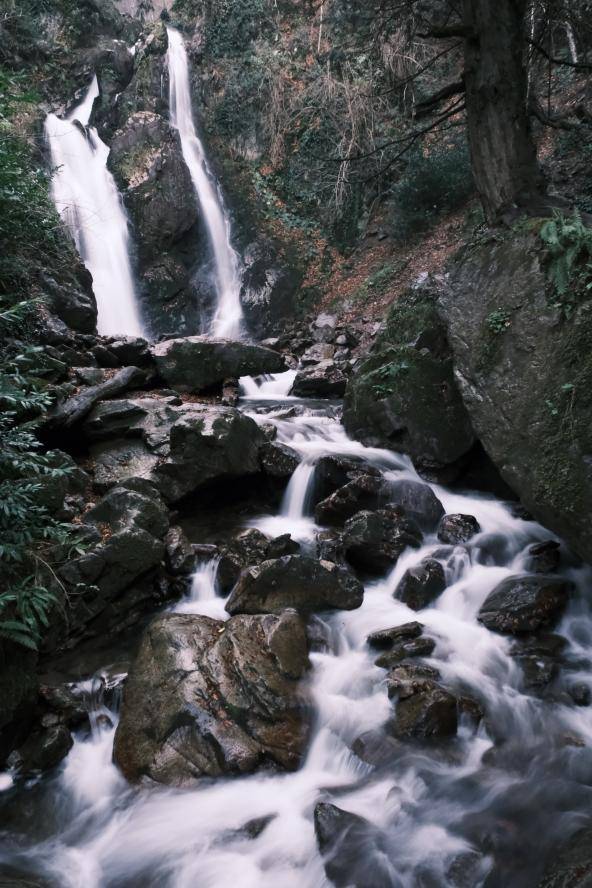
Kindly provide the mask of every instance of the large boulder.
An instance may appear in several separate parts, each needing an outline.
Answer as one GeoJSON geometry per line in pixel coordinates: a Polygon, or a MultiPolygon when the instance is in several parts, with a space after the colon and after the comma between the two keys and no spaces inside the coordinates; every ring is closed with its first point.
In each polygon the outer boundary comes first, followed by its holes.
{"type": "Polygon", "coordinates": [[[583,558],[592,562],[592,414],[592,294],[588,291],[572,298],[573,311],[564,313],[550,294],[545,255],[537,231],[540,222],[532,222],[530,234],[496,238],[464,249],[452,270],[450,288],[441,292],[440,305],[445,316],[454,356],[455,377],[476,434],[503,477],[533,516],[564,538],[583,558]]]}
{"type": "Polygon", "coordinates": [[[193,336],[183,338],[169,339],[152,346],[152,353],[160,376],[166,383],[178,391],[201,392],[219,386],[227,379],[281,372],[286,369],[285,359],[279,353],[261,346],[230,340],[216,340],[203,336],[193,336]]]}
{"type": "Polygon", "coordinates": [[[369,355],[349,378],[344,405],[344,425],[349,434],[369,445],[382,447],[409,454],[420,472],[437,476],[445,470],[447,475],[471,449],[475,438],[453,376],[452,356],[448,345],[445,327],[437,313],[437,290],[429,284],[410,291],[395,301],[389,312],[385,329],[378,337],[369,355]]]}
{"type": "Polygon", "coordinates": [[[314,825],[319,850],[322,856],[327,879],[337,888],[396,888],[400,883],[393,866],[388,860],[388,850],[389,846],[387,834],[364,818],[327,802],[319,802],[314,808],[314,825]]]}
{"type": "Polygon", "coordinates": [[[382,478],[379,473],[365,472],[357,475],[317,504],[315,511],[315,519],[317,523],[338,526],[343,524],[346,520],[362,510],[372,510],[381,508],[389,502],[390,494],[390,487],[382,478]]]}
{"type": "Polygon", "coordinates": [[[347,378],[343,372],[332,359],[328,359],[299,369],[291,390],[291,395],[307,398],[342,398],[346,390],[347,378]]]}
{"type": "Polygon", "coordinates": [[[275,558],[298,553],[301,547],[288,533],[271,540],[255,527],[243,531],[236,537],[220,547],[217,575],[217,581],[221,590],[225,595],[229,593],[238,581],[243,570],[247,568],[275,558]]]}
{"type": "MultiPolygon", "coordinates": [[[[60,577],[73,592],[64,624],[59,630],[60,638],[64,637],[69,646],[89,632],[89,624],[93,624],[114,603],[118,623],[123,623],[125,612],[136,605],[137,592],[125,598],[128,589],[132,591],[135,583],[160,565],[165,553],[164,538],[169,526],[168,511],[156,488],[145,480],[129,481],[130,487],[115,487],[94,506],[84,513],[80,530],[83,537],[84,551],[67,561],[60,570],[60,577]]],[[[160,594],[142,591],[142,596],[151,600],[153,607],[160,603],[160,594]]]]}
{"type": "Polygon", "coordinates": [[[363,588],[360,582],[347,570],[330,561],[320,561],[304,555],[288,555],[280,558],[266,561],[243,572],[226,605],[229,614],[248,613],[277,613],[286,608],[295,608],[302,612],[307,613],[335,608],[349,610],[359,607],[363,599],[363,588]]]}
{"type": "Polygon", "coordinates": [[[342,541],[345,557],[352,566],[373,575],[381,575],[394,565],[399,557],[408,546],[416,548],[421,545],[422,535],[417,525],[397,509],[383,509],[375,511],[361,511],[348,520],[344,526],[342,541]]]}
{"type": "Polygon", "coordinates": [[[145,397],[99,405],[89,416],[84,428],[91,438],[105,439],[91,446],[91,456],[94,464],[95,482],[103,489],[139,475],[154,482],[168,502],[175,502],[209,484],[257,474],[261,471],[259,451],[267,439],[253,419],[232,408],[196,403],[183,404],[176,398],[168,399],[145,397]],[[122,436],[111,439],[112,433],[122,436]]]}
{"type": "Polygon", "coordinates": [[[534,575],[508,576],[489,594],[480,609],[477,619],[489,629],[500,632],[514,634],[533,632],[551,625],[556,622],[566,606],[573,587],[571,583],[554,576],[534,575]]]}
{"type": "Polygon", "coordinates": [[[300,764],[308,736],[308,702],[299,682],[308,667],[307,643],[304,622],[290,611],[279,616],[237,616],[225,623],[203,616],[168,614],[156,618],[146,631],[125,686],[121,714],[114,745],[114,760],[132,783],[145,778],[168,785],[185,786],[204,776],[214,777],[251,772],[268,765],[293,770],[300,764]]]}

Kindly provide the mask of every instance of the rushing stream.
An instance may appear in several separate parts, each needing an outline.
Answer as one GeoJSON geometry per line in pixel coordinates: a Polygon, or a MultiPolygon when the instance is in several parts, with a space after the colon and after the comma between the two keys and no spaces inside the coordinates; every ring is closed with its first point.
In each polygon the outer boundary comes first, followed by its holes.
{"type": "MultiPolygon", "coordinates": [[[[324,798],[385,828],[390,840],[382,859],[392,885],[404,888],[475,888],[485,884],[502,888],[534,888],[540,876],[541,848],[574,828],[592,803],[592,708],[573,706],[563,689],[576,682],[591,686],[592,621],[582,593],[590,583],[590,573],[567,560],[563,573],[577,583],[579,592],[557,630],[570,641],[562,674],[544,701],[525,690],[522,670],[510,653],[512,640],[489,631],[475,619],[481,603],[501,578],[524,569],[526,546],[551,535],[537,524],[514,516],[508,506],[484,495],[461,494],[434,487],[447,512],[469,513],[477,518],[483,531],[469,545],[446,555],[434,536],[426,536],[421,550],[407,550],[389,574],[367,585],[361,608],[322,617],[325,645],[311,655],[310,685],[316,708],[316,724],[306,760],[297,773],[204,781],[196,790],[139,789],[128,786],[110,760],[116,713],[105,679],[83,685],[92,715],[90,735],[81,733],[57,776],[5,791],[0,813],[10,830],[2,836],[0,860],[64,888],[318,888],[329,885],[316,844],[312,816],[315,803],[324,798]],[[482,704],[487,716],[477,729],[463,720],[454,743],[428,748],[405,743],[389,768],[373,770],[350,750],[354,739],[384,723],[394,708],[384,690],[385,671],[373,665],[375,657],[366,644],[367,633],[417,619],[424,623],[437,646],[426,662],[438,668],[447,687],[473,695],[482,704]],[[439,549],[449,586],[433,605],[416,614],[391,594],[406,568],[439,549]],[[270,816],[269,824],[253,838],[241,829],[249,821],[270,816]]],[[[293,373],[260,381],[244,380],[242,408],[259,421],[275,424],[280,442],[286,442],[304,457],[286,490],[279,515],[263,515],[252,522],[270,536],[289,532],[312,552],[317,531],[311,508],[315,461],[324,454],[348,454],[380,468],[386,479],[417,478],[409,458],[351,442],[343,432],[336,403],[306,402],[287,397],[293,373]]],[[[195,574],[190,594],[175,609],[225,619],[222,599],[216,595],[216,561],[204,563],[195,574]]],[[[370,877],[365,888],[378,888],[370,877]]]]}

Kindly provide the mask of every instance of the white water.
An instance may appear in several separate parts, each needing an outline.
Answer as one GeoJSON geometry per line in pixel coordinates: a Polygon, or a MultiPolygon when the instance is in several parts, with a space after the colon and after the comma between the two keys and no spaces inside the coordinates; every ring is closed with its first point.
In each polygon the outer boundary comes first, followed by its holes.
{"type": "Polygon", "coordinates": [[[216,337],[237,339],[241,336],[242,313],[240,298],[241,284],[241,263],[238,255],[231,245],[230,222],[208,166],[203,145],[196,132],[193,116],[187,55],[180,32],[167,27],[168,43],[169,100],[171,123],[179,132],[184,160],[188,168],[203,216],[214,258],[217,302],[209,333],[216,337]]]}
{"type": "Polygon", "coordinates": [[[52,180],[52,193],[57,210],[68,226],[83,261],[93,278],[93,286],[98,312],[97,326],[99,334],[117,336],[126,335],[139,336],[143,334],[129,255],[129,236],[127,220],[113,177],[107,168],[108,148],[100,139],[95,128],[88,126],[94,100],[99,94],[97,79],[94,77],[85,98],[64,120],[50,113],[45,120],[45,132],[50,148],[52,163],[55,170],[52,180]]]}
{"type": "MultiPolygon", "coordinates": [[[[509,654],[512,640],[489,631],[475,620],[480,604],[502,577],[523,571],[525,547],[549,536],[538,524],[513,517],[507,506],[487,496],[453,493],[434,487],[447,510],[475,515],[483,529],[468,547],[445,552],[434,536],[426,536],[420,550],[407,550],[386,577],[366,585],[364,603],[358,610],[324,615],[327,649],[312,654],[311,690],[316,710],[316,726],[305,762],[299,772],[210,781],[191,791],[127,787],[110,761],[113,730],[107,726],[79,738],[58,775],[42,784],[43,794],[32,800],[45,824],[41,830],[34,822],[1,838],[0,861],[52,878],[62,888],[329,888],[315,840],[312,816],[315,804],[322,798],[363,816],[384,830],[388,840],[386,855],[395,888],[480,888],[495,864],[499,869],[486,888],[536,888],[543,855],[550,845],[585,821],[592,806],[592,708],[573,706],[563,692],[567,678],[560,678],[553,695],[543,701],[526,690],[519,665],[509,654]],[[363,733],[378,728],[394,713],[383,686],[385,671],[377,667],[365,640],[368,633],[417,619],[424,623],[437,646],[427,662],[439,669],[444,684],[481,702],[488,718],[476,729],[462,722],[455,742],[445,750],[402,743],[398,758],[386,769],[374,771],[351,751],[352,742],[363,733]],[[439,550],[450,585],[433,605],[416,614],[391,595],[406,568],[439,550]],[[455,881],[449,867],[468,851],[475,855],[474,866],[465,882],[455,881]],[[256,839],[236,832],[249,821],[266,815],[273,818],[256,839]],[[490,765],[482,758],[497,743],[502,758],[490,765]]],[[[417,477],[408,458],[349,441],[331,408],[283,402],[259,405],[256,391],[243,407],[260,421],[276,424],[279,440],[297,449],[306,460],[291,479],[280,516],[263,516],[258,524],[273,533],[308,526],[308,545],[318,529],[307,512],[317,458],[326,453],[354,455],[383,470],[386,479],[417,477]]],[[[586,594],[592,580],[589,569],[566,566],[563,572],[580,590],[557,630],[569,639],[568,678],[592,685],[592,620],[586,594]]],[[[216,596],[216,562],[207,562],[197,570],[189,596],[177,605],[177,610],[223,617],[222,600],[216,596]]],[[[4,794],[13,807],[34,788],[8,789],[4,794]]]]}

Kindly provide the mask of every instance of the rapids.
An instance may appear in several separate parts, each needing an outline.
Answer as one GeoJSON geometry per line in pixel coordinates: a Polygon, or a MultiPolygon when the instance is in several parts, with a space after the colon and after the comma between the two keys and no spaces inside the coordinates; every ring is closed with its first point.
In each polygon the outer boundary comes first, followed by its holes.
{"type": "MultiPolygon", "coordinates": [[[[195,791],[129,787],[110,760],[117,709],[104,676],[81,685],[92,715],[90,733],[81,732],[62,767],[51,777],[6,789],[0,796],[1,837],[0,862],[64,888],[324,888],[329,885],[316,844],[312,817],[316,801],[328,800],[385,828],[390,836],[387,865],[396,888],[535,888],[542,866],[541,846],[575,827],[592,803],[592,707],[575,708],[562,691],[569,680],[591,685],[592,621],[585,595],[591,572],[566,558],[564,572],[580,589],[557,630],[570,641],[566,666],[551,697],[542,700],[525,690],[521,668],[510,655],[511,640],[487,630],[475,620],[479,607],[499,579],[521,570],[527,545],[550,536],[540,525],[514,516],[509,506],[491,497],[434,487],[446,510],[475,515],[483,530],[467,551],[461,549],[445,562],[448,587],[433,605],[416,614],[391,595],[406,568],[442,547],[434,536],[426,536],[421,550],[407,550],[390,574],[366,585],[364,604],[357,610],[325,615],[320,623],[326,644],[311,654],[310,686],[316,709],[316,724],[306,759],[297,773],[261,774],[234,779],[206,780],[195,791]],[[398,758],[386,768],[371,769],[350,750],[356,737],[383,724],[393,709],[383,687],[385,672],[377,667],[365,641],[367,633],[416,619],[424,623],[437,645],[428,663],[438,668],[447,687],[473,695],[482,703],[487,716],[477,729],[462,721],[456,741],[445,746],[419,747],[403,744],[398,758]],[[247,822],[266,817],[271,822],[253,839],[240,830],[247,822]]],[[[242,381],[242,409],[258,421],[275,424],[279,438],[304,456],[287,487],[279,515],[263,515],[252,522],[271,536],[288,531],[312,552],[317,529],[312,513],[316,461],[324,454],[349,454],[380,468],[387,479],[418,478],[408,457],[365,446],[346,438],[335,402],[304,402],[287,396],[294,374],[288,373],[268,379],[242,381]]],[[[223,600],[216,595],[216,561],[200,565],[190,591],[174,609],[224,619],[223,600]]]]}

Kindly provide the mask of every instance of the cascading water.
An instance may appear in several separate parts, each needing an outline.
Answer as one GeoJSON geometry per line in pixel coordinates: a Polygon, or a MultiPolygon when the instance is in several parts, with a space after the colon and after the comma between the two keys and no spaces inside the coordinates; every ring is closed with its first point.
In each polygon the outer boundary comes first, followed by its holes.
{"type": "Polygon", "coordinates": [[[203,216],[214,259],[217,302],[209,333],[216,337],[238,339],[241,334],[242,310],[240,299],[241,285],[241,263],[238,255],[231,245],[230,222],[208,166],[204,149],[195,129],[193,118],[187,54],[180,33],[167,27],[168,45],[169,100],[171,124],[178,130],[184,159],[190,174],[203,216]]]}
{"type": "Polygon", "coordinates": [[[55,169],[52,181],[53,198],[57,209],[69,228],[79,252],[93,279],[93,287],[98,309],[97,327],[100,334],[118,336],[124,335],[141,336],[143,332],[129,257],[129,237],[127,219],[113,177],[107,168],[108,148],[100,139],[95,128],[88,126],[94,100],[100,94],[95,76],[84,98],[64,120],[50,113],[45,120],[45,132],[50,148],[52,164],[55,169]]]}
{"type": "MultiPolygon", "coordinates": [[[[511,651],[513,640],[488,630],[476,619],[481,603],[501,578],[524,570],[527,546],[550,536],[538,524],[514,516],[508,506],[486,496],[455,493],[433,486],[446,511],[475,515],[482,531],[466,546],[446,551],[433,533],[425,535],[421,549],[407,549],[386,577],[367,584],[361,608],[324,616],[324,643],[313,652],[310,685],[316,709],[316,724],[306,759],[298,772],[205,781],[192,791],[127,786],[111,762],[112,729],[108,723],[86,736],[81,733],[57,776],[0,793],[0,821],[5,824],[0,843],[0,865],[64,888],[330,888],[314,834],[313,809],[321,799],[368,819],[383,836],[378,852],[384,878],[377,882],[370,868],[363,888],[534,888],[538,885],[546,844],[570,833],[588,818],[592,800],[592,707],[575,707],[565,690],[575,680],[591,688],[592,618],[586,592],[591,582],[590,570],[566,561],[562,572],[579,589],[557,629],[567,640],[561,675],[548,696],[532,694],[511,651]],[[436,647],[423,663],[440,671],[443,683],[459,695],[468,694],[481,703],[487,718],[477,727],[462,718],[456,739],[444,746],[393,741],[388,765],[372,767],[354,753],[356,739],[398,715],[384,689],[385,671],[377,667],[366,641],[368,633],[419,619],[436,647]],[[392,595],[404,571],[429,555],[444,564],[448,587],[433,604],[416,613],[392,595]],[[263,828],[249,835],[242,827],[262,817],[263,828]]],[[[308,547],[319,528],[303,513],[318,457],[328,453],[352,456],[381,470],[386,481],[418,478],[409,459],[348,440],[331,405],[281,399],[289,387],[276,377],[278,403],[259,398],[261,385],[243,380],[243,409],[260,422],[274,424],[278,440],[301,453],[306,469],[297,469],[283,509],[281,533],[308,521],[308,547]]],[[[190,593],[174,609],[225,618],[215,591],[216,562],[206,562],[196,572],[190,593]]],[[[377,859],[370,844],[355,862],[356,867],[377,859]]],[[[258,527],[278,518],[263,516],[258,527]]]]}

